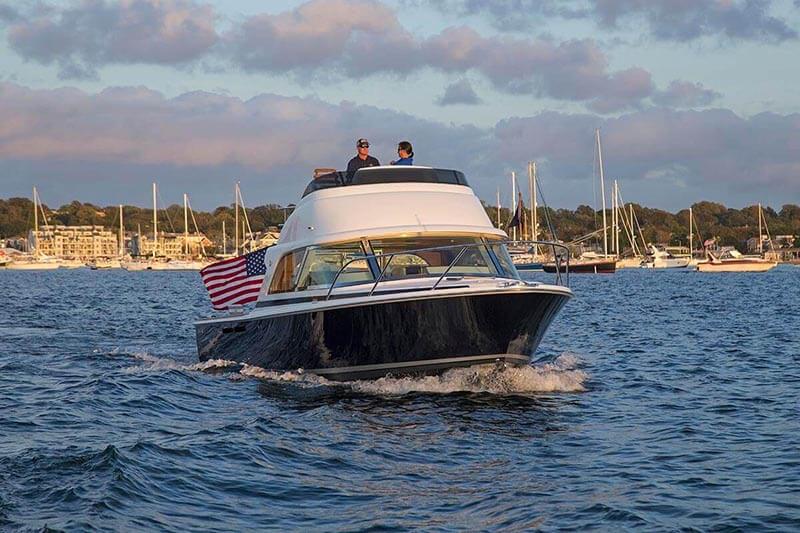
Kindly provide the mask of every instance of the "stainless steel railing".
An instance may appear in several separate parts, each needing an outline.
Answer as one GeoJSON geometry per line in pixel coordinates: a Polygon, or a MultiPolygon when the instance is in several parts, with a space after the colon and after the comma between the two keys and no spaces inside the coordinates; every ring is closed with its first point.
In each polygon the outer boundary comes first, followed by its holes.
{"type": "Polygon", "coordinates": [[[370,296],[374,293],[380,283],[386,280],[386,273],[395,256],[453,249],[461,249],[438,278],[430,290],[435,290],[462,258],[469,248],[486,248],[487,255],[491,255],[490,247],[501,245],[515,245],[548,247],[552,249],[552,256],[555,262],[556,272],[556,284],[569,286],[569,250],[567,246],[550,241],[517,241],[503,240],[499,241],[450,245],[406,250],[381,254],[367,254],[353,258],[345,262],[333,278],[325,299],[329,299],[339,279],[343,273],[351,264],[361,261],[367,261],[388,258],[369,292],[370,296]],[[564,266],[566,275],[562,278],[562,266],[564,266]],[[561,254],[557,253],[557,249],[561,249],[565,252],[561,254]]]}

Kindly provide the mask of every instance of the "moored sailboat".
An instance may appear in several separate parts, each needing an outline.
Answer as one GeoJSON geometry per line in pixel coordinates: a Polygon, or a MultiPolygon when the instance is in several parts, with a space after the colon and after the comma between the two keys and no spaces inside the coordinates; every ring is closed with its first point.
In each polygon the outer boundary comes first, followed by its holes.
{"type": "Polygon", "coordinates": [[[543,265],[543,271],[551,273],[601,273],[608,274],[616,272],[617,264],[617,258],[608,254],[608,226],[607,222],[604,171],[602,156],[602,151],[599,128],[595,133],[602,203],[603,239],[603,255],[584,253],[577,259],[567,262],[551,261],[543,265]]]}
{"type": "Polygon", "coordinates": [[[29,238],[29,248],[32,247],[34,251],[16,255],[6,264],[6,268],[10,270],[30,270],[34,271],[43,270],[54,270],[60,268],[63,263],[57,258],[48,256],[41,253],[39,243],[39,210],[41,209],[44,220],[45,228],[50,228],[38,194],[37,188],[33,186],[33,193],[34,229],[29,238]]]}

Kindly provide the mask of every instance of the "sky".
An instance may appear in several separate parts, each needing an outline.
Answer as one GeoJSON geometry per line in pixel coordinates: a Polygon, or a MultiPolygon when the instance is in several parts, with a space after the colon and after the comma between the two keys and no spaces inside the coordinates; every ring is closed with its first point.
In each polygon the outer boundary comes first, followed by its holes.
{"type": "Polygon", "coordinates": [[[0,1],[0,197],[29,196],[35,184],[47,205],[57,206],[77,199],[97,204],[150,205],[152,181],[159,183],[160,203],[180,203],[185,191],[197,209],[232,203],[234,183],[239,180],[248,205],[296,203],[316,167],[345,167],[360,136],[371,140],[371,153],[385,164],[395,157],[398,140],[413,142],[416,164],[464,170],[477,194],[489,203],[510,204],[512,170],[525,190],[527,161],[536,161],[543,194],[551,207],[599,206],[594,134],[600,128],[606,181],[618,180],[623,199],[675,212],[703,199],[738,207],[762,203],[776,207],[800,201],[800,0],[312,0],[308,1],[82,0],[0,1]]]}

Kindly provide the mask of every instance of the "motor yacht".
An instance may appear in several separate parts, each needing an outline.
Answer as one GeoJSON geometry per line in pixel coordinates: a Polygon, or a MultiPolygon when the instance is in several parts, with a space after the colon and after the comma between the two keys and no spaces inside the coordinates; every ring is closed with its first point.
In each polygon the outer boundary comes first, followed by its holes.
{"type": "Polygon", "coordinates": [[[696,271],[703,272],[766,272],[777,266],[777,262],[768,260],[760,256],[746,256],[734,249],[729,249],[716,253],[707,249],[706,251],[708,258],[706,262],[697,264],[696,271]]]}
{"type": "Polygon", "coordinates": [[[678,257],[673,255],[668,251],[657,247],[651,244],[649,248],[647,259],[641,264],[641,268],[660,269],[686,268],[690,264],[691,256],[678,257]]]}
{"type": "Polygon", "coordinates": [[[581,274],[589,273],[598,274],[616,273],[617,259],[612,256],[590,252],[583,252],[579,258],[568,261],[551,261],[543,265],[544,272],[553,273],[558,272],[562,273],[581,274]]]}
{"type": "MultiPolygon", "coordinates": [[[[551,322],[572,295],[567,277],[556,274],[554,284],[522,281],[507,252],[508,235],[492,225],[482,205],[460,171],[415,166],[363,168],[354,173],[332,172],[312,180],[281,231],[279,241],[263,253],[265,273],[254,308],[232,307],[224,314],[195,321],[199,359],[226,359],[277,371],[299,370],[335,380],[370,379],[386,375],[431,374],[455,367],[489,363],[527,365],[551,322]]],[[[554,256],[568,253],[557,243],[539,242],[540,247],[550,247],[554,256]]]]}

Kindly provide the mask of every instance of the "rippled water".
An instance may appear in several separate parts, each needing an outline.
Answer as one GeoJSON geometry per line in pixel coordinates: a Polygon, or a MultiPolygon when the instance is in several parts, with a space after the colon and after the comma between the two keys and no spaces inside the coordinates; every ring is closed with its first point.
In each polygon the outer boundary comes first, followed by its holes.
{"type": "Polygon", "coordinates": [[[521,369],[461,369],[439,378],[400,379],[334,384],[296,373],[278,374],[216,362],[197,364],[191,321],[208,307],[197,273],[100,271],[0,272],[0,529],[126,530],[381,529],[397,528],[452,529],[742,529],[798,530],[800,519],[800,268],[781,267],[765,274],[707,274],[626,270],[610,276],[572,276],[575,296],[551,327],[532,367],[521,369]]]}

